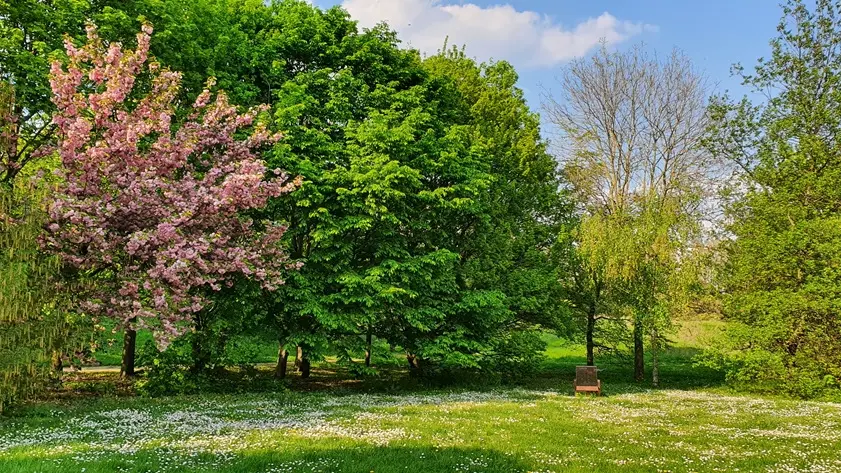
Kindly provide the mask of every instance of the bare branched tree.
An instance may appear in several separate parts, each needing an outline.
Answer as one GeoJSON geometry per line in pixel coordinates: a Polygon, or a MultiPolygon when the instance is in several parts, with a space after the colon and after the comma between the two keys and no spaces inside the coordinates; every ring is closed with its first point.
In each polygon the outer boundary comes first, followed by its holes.
{"type": "Polygon", "coordinates": [[[637,46],[626,52],[610,52],[604,43],[601,49],[592,57],[573,60],[558,80],[561,87],[561,96],[544,93],[544,110],[549,120],[560,131],[559,156],[577,195],[588,213],[616,212],[628,208],[635,195],[654,195],[662,197],[673,197],[686,192],[709,194],[714,187],[709,185],[718,175],[717,165],[700,144],[708,125],[707,102],[711,89],[706,77],[695,69],[687,56],[676,50],[664,59],[646,53],[642,46],[637,46]]]}
{"type": "MultiPolygon", "coordinates": [[[[559,158],[584,216],[606,217],[639,214],[641,208],[669,208],[700,222],[716,189],[715,182],[720,170],[702,144],[708,125],[707,101],[711,88],[706,78],[693,67],[688,57],[676,50],[663,59],[646,53],[641,45],[624,52],[610,52],[604,42],[599,51],[590,57],[577,59],[568,64],[559,80],[560,96],[544,93],[544,110],[549,120],[560,131],[559,158]]],[[[581,307],[587,315],[588,364],[593,362],[593,332],[596,320],[605,317],[596,309],[600,304],[598,298],[606,295],[604,268],[592,263],[587,271],[578,274],[588,274],[589,284],[574,283],[576,287],[591,287],[598,291],[584,299],[590,307],[581,307]]],[[[642,323],[634,319],[634,343],[635,377],[640,381],[644,375],[642,323]]]]}

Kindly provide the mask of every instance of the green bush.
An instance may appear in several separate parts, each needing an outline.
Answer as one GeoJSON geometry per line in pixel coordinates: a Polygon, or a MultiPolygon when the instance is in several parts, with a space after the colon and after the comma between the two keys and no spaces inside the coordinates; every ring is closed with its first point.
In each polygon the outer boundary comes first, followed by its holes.
{"type": "Polygon", "coordinates": [[[421,368],[416,374],[427,384],[439,386],[485,387],[518,382],[533,375],[539,370],[545,359],[546,342],[541,338],[541,332],[534,330],[513,330],[504,332],[504,336],[493,339],[490,348],[469,360],[459,359],[457,363],[421,363],[421,368]]]}
{"type": "Polygon", "coordinates": [[[148,340],[139,347],[137,355],[137,365],[144,367],[143,375],[136,385],[138,393],[149,396],[155,396],[181,394],[187,394],[199,392],[199,387],[195,378],[188,373],[187,369],[192,361],[188,351],[189,347],[182,342],[177,340],[166,351],[160,351],[152,340],[148,340]]]}
{"type": "Polygon", "coordinates": [[[808,350],[803,350],[793,356],[788,353],[767,349],[768,344],[758,345],[753,343],[757,337],[756,329],[733,322],[724,333],[713,341],[711,345],[695,358],[696,365],[707,367],[723,372],[727,383],[737,390],[756,393],[780,393],[803,399],[838,396],[841,392],[837,380],[837,373],[828,372],[828,367],[817,357],[813,357],[808,350]]]}
{"type": "MultiPolygon", "coordinates": [[[[152,341],[147,341],[138,351],[138,363],[145,368],[135,386],[139,394],[152,397],[171,395],[210,393],[236,393],[284,390],[286,385],[283,381],[275,380],[269,371],[261,372],[248,363],[234,363],[228,366],[238,365],[237,369],[227,369],[224,365],[220,364],[201,370],[195,370],[190,337],[184,337],[175,341],[164,351],[160,351],[152,341]]],[[[241,352],[245,355],[250,351],[241,352]]]]}
{"type": "Polygon", "coordinates": [[[545,359],[546,342],[542,338],[540,332],[533,330],[526,331],[511,331],[506,333],[506,337],[494,340],[493,352],[487,356],[482,364],[485,371],[498,375],[503,382],[517,382],[531,376],[539,370],[545,359]]]}

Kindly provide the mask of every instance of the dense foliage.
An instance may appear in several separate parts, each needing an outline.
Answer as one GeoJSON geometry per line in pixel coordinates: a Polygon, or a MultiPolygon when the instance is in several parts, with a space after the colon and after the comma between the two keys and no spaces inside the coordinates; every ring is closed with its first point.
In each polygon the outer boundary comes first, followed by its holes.
{"type": "Polygon", "coordinates": [[[254,124],[261,107],[240,115],[221,92],[212,103],[210,91],[206,90],[194,101],[190,117],[173,132],[174,99],[178,92],[179,74],[161,70],[154,61],[147,66],[151,75],[149,92],[127,108],[127,98],[146,62],[151,29],[147,24],[138,36],[138,50],[126,52],[116,43],[106,48],[92,26],[88,30],[88,42],[80,49],[67,42],[68,69],[54,63],[50,78],[57,111],[52,118],[59,135],[57,152],[62,160],[61,182],[52,195],[44,247],[80,272],[97,273],[96,290],[85,298],[83,311],[116,319],[122,324],[139,324],[173,337],[183,333],[179,323],[205,307],[199,289],[206,288],[217,290],[235,273],[253,276],[271,290],[283,283],[283,269],[293,268],[279,244],[286,227],[275,222],[264,222],[259,233],[251,220],[239,218],[242,211],[266,206],[267,199],[289,193],[297,185],[277,168],[267,180],[267,169],[255,151],[278,138],[259,123],[241,140],[235,138],[254,124]]]}
{"type": "Polygon", "coordinates": [[[805,2],[795,0],[787,3],[769,59],[759,61],[752,75],[737,69],[746,84],[759,92],[771,91],[764,101],[755,104],[748,99],[733,103],[728,97],[717,97],[713,107],[715,115],[711,149],[737,163],[744,172],[728,209],[731,222],[728,228],[734,237],[725,243],[728,257],[721,282],[726,293],[726,314],[733,323],[727,341],[709,354],[708,362],[726,369],[731,380],[743,386],[759,389],[783,389],[804,396],[815,395],[826,389],[837,389],[841,373],[841,317],[839,310],[841,245],[841,94],[841,55],[838,50],[841,40],[841,3],[821,0],[812,11],[805,2]]]}
{"type": "MultiPolygon", "coordinates": [[[[342,9],[321,10],[303,1],[81,2],[30,5],[32,13],[4,3],[4,25],[13,40],[4,46],[3,74],[23,88],[18,107],[39,112],[23,121],[46,124],[44,144],[58,143],[60,178],[45,244],[79,275],[96,280],[84,310],[116,319],[115,328],[145,326],[176,335],[189,323],[192,332],[177,338],[171,355],[144,350],[143,360],[167,372],[190,365],[194,373],[228,364],[229,347],[247,338],[278,342],[282,364],[296,347],[302,366],[330,351],[350,365],[356,357],[390,359],[396,349],[405,352],[412,371],[437,372],[468,368],[520,376],[539,364],[542,343],[536,329],[565,330],[566,314],[557,302],[560,284],[547,253],[568,210],[554,162],[540,136],[537,116],[530,112],[516,84],[518,75],[508,63],[478,64],[455,49],[424,60],[414,51],[401,48],[393,32],[384,27],[361,31],[342,9]],[[218,152],[255,113],[233,127],[234,106],[250,106],[269,103],[262,121],[285,137],[259,155],[268,165],[302,177],[300,190],[279,199],[270,187],[232,194],[247,200],[218,213],[212,205],[194,209],[198,194],[216,196],[225,184],[211,173],[213,163],[183,158],[251,158],[242,146],[230,154],[218,152]],[[217,240],[240,245],[245,226],[229,226],[234,222],[282,222],[289,227],[281,240],[292,260],[305,264],[273,295],[239,277],[231,287],[211,292],[225,275],[181,257],[210,236],[205,249],[260,279],[273,279],[254,268],[255,260],[284,266],[264,244],[244,253],[222,249],[217,240]],[[52,102],[47,81],[48,58],[60,59],[69,69],[53,69],[52,102]],[[27,67],[11,60],[35,48],[44,54],[27,67]],[[214,104],[206,105],[210,77],[225,94],[214,104]],[[139,17],[155,25],[156,35],[135,35],[139,17]],[[68,34],[72,45],[65,53],[50,22],[68,34]],[[224,131],[206,146],[192,137],[207,138],[211,130],[224,131]],[[96,33],[83,32],[88,19],[98,25],[96,33]],[[144,69],[147,51],[154,61],[144,69]],[[121,49],[114,40],[138,49],[121,49]]],[[[242,184],[256,183],[262,168],[251,166],[242,184]]]]}
{"type": "Polygon", "coordinates": [[[17,278],[0,289],[0,350],[15,350],[0,363],[5,393],[24,393],[44,379],[51,358],[67,355],[68,320],[84,320],[69,337],[94,339],[93,352],[104,342],[95,330],[125,333],[123,372],[133,374],[137,328],[154,331],[160,344],[143,343],[138,360],[148,371],[137,387],[150,394],[199,391],[233,371],[250,377],[250,369],[224,370],[277,353],[276,377],[285,377],[290,356],[305,378],[312,363],[331,354],[355,376],[366,376],[397,360],[413,374],[463,380],[468,371],[486,380],[518,379],[540,366],[546,331],[585,344],[588,364],[600,353],[633,353],[635,379],[642,382],[650,358],[656,386],[658,363],[678,316],[690,310],[701,287],[723,300],[731,331],[702,361],[728,372],[731,380],[811,396],[837,385],[841,375],[838,262],[841,258],[839,171],[839,2],[820,0],[812,11],[800,0],[789,2],[770,58],[743,80],[758,91],[778,91],[759,104],[715,96],[710,107],[706,80],[679,51],[661,58],[638,47],[624,52],[607,49],[568,63],[561,77],[562,97],[547,100],[548,119],[562,132],[558,156],[551,156],[541,135],[540,117],[528,108],[513,67],[505,62],[478,63],[461,49],[446,46],[429,58],[403,46],[386,24],[362,31],[342,8],[321,9],[304,0],[21,0],[0,2],[0,187],[3,191],[0,278],[17,278]],[[724,160],[741,169],[729,193],[725,226],[711,214],[724,160]],[[710,236],[722,226],[730,233],[722,240],[710,236]]]}
{"type": "Polygon", "coordinates": [[[527,331],[541,324],[552,329],[558,325],[551,290],[558,285],[545,251],[552,238],[558,199],[555,165],[540,139],[537,123],[514,84],[517,76],[506,63],[482,66],[458,53],[448,51],[422,62],[413,51],[400,51],[391,33],[376,30],[362,35],[374,57],[340,56],[323,70],[299,75],[283,89],[292,92],[279,106],[276,116],[288,137],[275,153],[276,164],[306,177],[296,203],[283,212],[291,214],[292,254],[308,262],[280,293],[277,316],[280,343],[302,345],[312,351],[331,343],[345,359],[369,350],[373,337],[404,349],[413,370],[428,362],[437,367],[497,367],[509,333],[527,331]],[[373,78],[369,61],[381,64],[373,78]],[[490,135],[488,123],[498,124],[496,135],[490,135]]]}

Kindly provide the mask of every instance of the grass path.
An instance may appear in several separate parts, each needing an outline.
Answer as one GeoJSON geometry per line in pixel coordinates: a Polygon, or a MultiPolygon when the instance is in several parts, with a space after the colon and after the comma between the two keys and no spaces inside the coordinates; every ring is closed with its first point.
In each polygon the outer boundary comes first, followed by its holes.
{"type": "Polygon", "coordinates": [[[43,405],[22,410],[16,416],[0,422],[0,471],[5,473],[56,472],[372,472],[601,472],[622,471],[725,472],[742,471],[789,472],[841,472],[841,404],[772,400],[695,391],[668,390],[621,394],[603,398],[578,398],[552,392],[509,390],[486,392],[408,394],[395,396],[360,394],[340,396],[311,393],[291,393],[274,395],[210,396],[181,399],[116,399],[72,404],[66,407],[43,405]]]}

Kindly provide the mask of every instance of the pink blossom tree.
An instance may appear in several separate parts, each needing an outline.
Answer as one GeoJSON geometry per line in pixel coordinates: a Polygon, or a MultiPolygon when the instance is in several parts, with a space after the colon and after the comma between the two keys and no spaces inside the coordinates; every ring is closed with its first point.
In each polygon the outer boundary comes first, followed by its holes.
{"type": "Polygon", "coordinates": [[[290,192],[300,185],[300,179],[291,179],[280,170],[268,172],[258,150],[280,139],[257,120],[267,107],[258,107],[240,114],[221,91],[213,100],[210,81],[180,125],[174,124],[181,74],[164,69],[148,57],[152,27],[145,24],[137,37],[137,50],[124,50],[119,43],[104,44],[93,25],[88,27],[88,43],[78,48],[66,39],[67,65],[52,63],[50,82],[57,111],[52,119],[58,131],[57,151],[63,164],[61,182],[49,209],[50,220],[43,241],[45,248],[56,253],[70,266],[95,280],[79,308],[92,315],[110,317],[126,330],[123,375],[133,375],[134,333],[137,327],[153,329],[159,345],[165,346],[171,339],[189,329],[192,315],[205,307],[207,289],[218,290],[237,274],[255,278],[269,291],[284,283],[284,272],[299,267],[288,259],[280,240],[287,227],[276,222],[252,222],[242,212],[266,206],[267,200],[290,192]],[[145,93],[136,92],[136,78],[147,72],[149,79],[145,93]]]}

